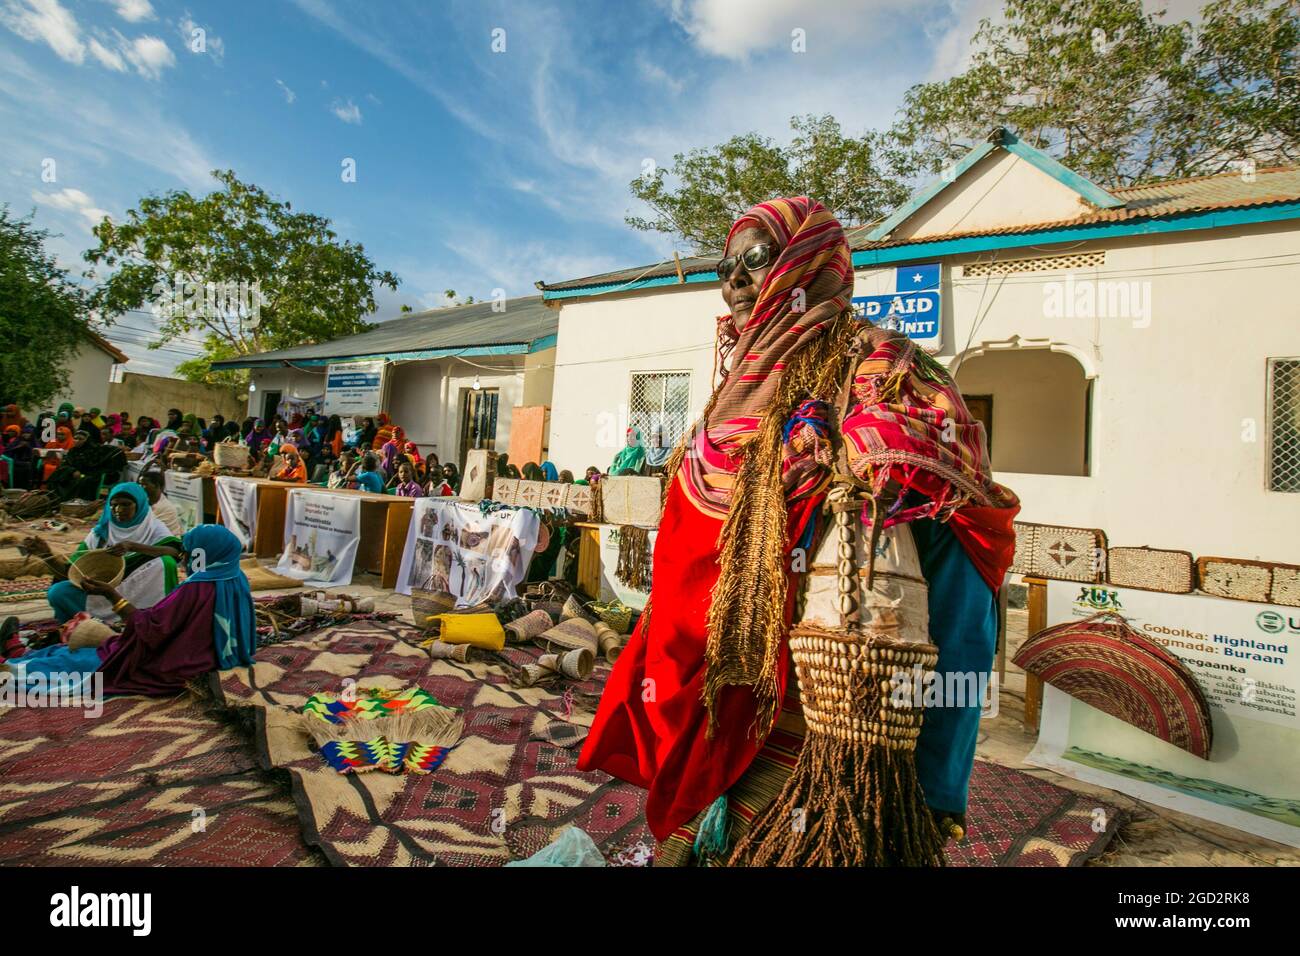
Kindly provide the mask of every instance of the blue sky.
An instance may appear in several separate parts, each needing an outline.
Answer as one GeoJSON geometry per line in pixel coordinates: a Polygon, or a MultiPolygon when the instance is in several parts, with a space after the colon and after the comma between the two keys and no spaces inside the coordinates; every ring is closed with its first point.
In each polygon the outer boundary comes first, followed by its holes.
{"type": "MultiPolygon", "coordinates": [[[[831,112],[852,133],[888,125],[908,86],[960,68],[978,19],[1000,9],[998,0],[635,0],[627,2],[462,2],[283,0],[176,3],[164,0],[0,0],[0,200],[61,236],[51,246],[78,273],[98,215],[119,216],[143,195],[180,187],[206,192],[213,168],[228,168],[300,208],[328,216],[342,236],[360,242],[377,263],[403,279],[397,294],[384,293],[376,318],[392,318],[403,302],[419,309],[442,304],[443,289],[476,296],[532,294],[536,280],[555,281],[669,258],[673,241],[627,228],[623,216],[639,210],[626,188],[647,160],[670,165],[673,154],[751,130],[785,138],[792,114],[831,112]],[[791,30],[805,30],[807,53],[791,51],[791,30]],[[342,162],[356,160],[356,182],[342,182],[342,162]],[[504,30],[504,52],[493,52],[494,30],[504,30]],[[203,30],[204,50],[192,50],[195,29],[203,30]],[[41,179],[52,158],[56,181],[41,179]]],[[[151,320],[134,314],[111,336],[132,357],[131,370],[167,374],[184,351],[150,352],[141,347],[151,320]]]]}

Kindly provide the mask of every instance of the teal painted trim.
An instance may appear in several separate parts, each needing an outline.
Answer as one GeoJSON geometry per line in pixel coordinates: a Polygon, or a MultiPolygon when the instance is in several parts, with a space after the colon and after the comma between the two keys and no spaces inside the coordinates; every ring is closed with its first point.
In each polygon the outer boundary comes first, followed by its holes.
{"type": "Polygon", "coordinates": [[[292,366],[311,367],[320,367],[347,362],[374,361],[416,361],[450,357],[478,357],[525,354],[530,351],[530,344],[512,344],[508,345],[461,348],[449,348],[417,351],[340,356],[315,359],[254,360],[228,360],[211,364],[214,369],[269,368],[292,366]]]}
{"type": "MultiPolygon", "coordinates": [[[[1001,234],[942,241],[908,243],[875,250],[860,250],[852,254],[854,268],[897,262],[919,262],[938,256],[1016,248],[1048,243],[1166,233],[1244,225],[1300,218],[1300,202],[1223,210],[1178,214],[1159,219],[1144,219],[1042,230],[1016,234],[1001,234]]],[[[675,276],[640,281],[631,287],[625,284],[604,284],[543,292],[544,298],[551,299],[594,297],[626,289],[679,284],[675,276]]],[[[688,282],[718,281],[711,272],[686,276],[688,282]]],[[[214,362],[214,368],[226,367],[214,362]]]]}
{"type": "Polygon", "coordinates": [[[896,227],[914,214],[943,190],[953,183],[970,168],[990,153],[996,146],[990,142],[986,142],[974,148],[961,160],[953,168],[950,176],[941,176],[913,195],[909,201],[873,229],[866,237],[866,241],[879,241],[893,231],[896,227]]]}
{"type": "Polygon", "coordinates": [[[538,338],[531,342],[528,348],[529,354],[542,351],[556,347],[558,340],[558,333],[538,338]]]}
{"type": "MultiPolygon", "coordinates": [[[[662,286],[684,284],[673,273],[672,275],[649,278],[630,282],[606,283],[561,290],[543,290],[543,300],[551,300],[602,295],[662,286]]],[[[715,282],[719,281],[715,272],[697,272],[685,274],[685,284],[715,282]]]]}
{"type": "Polygon", "coordinates": [[[1068,227],[1017,234],[968,237],[960,239],[913,243],[874,250],[861,250],[852,255],[852,264],[857,268],[908,261],[925,261],[935,257],[1064,242],[1211,229],[1300,218],[1300,201],[1267,206],[1184,214],[1166,218],[1068,227]]]}
{"type": "Polygon", "coordinates": [[[1008,131],[1003,134],[1002,145],[1011,153],[1024,160],[1081,196],[1092,205],[1106,209],[1122,207],[1125,203],[1089,180],[1063,165],[1045,153],[1023,142],[1008,131]]]}

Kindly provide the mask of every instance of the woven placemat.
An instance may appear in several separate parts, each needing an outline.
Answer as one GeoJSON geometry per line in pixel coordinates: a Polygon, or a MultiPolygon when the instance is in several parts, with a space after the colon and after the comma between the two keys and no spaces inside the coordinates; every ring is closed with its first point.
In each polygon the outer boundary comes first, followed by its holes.
{"type": "Polygon", "coordinates": [[[1015,522],[1016,549],[1011,570],[1017,573],[1053,579],[1098,583],[1102,582],[1105,566],[1106,536],[1103,530],[1023,522],[1015,522]]]}
{"type": "Polygon", "coordinates": [[[1295,607],[1300,607],[1300,567],[1288,565],[1276,565],[1273,569],[1270,596],[1271,603],[1295,607]]]}
{"type": "Polygon", "coordinates": [[[1106,554],[1107,580],[1111,585],[1168,593],[1191,593],[1195,588],[1194,556],[1189,552],[1138,547],[1110,547],[1106,554]]]}
{"type": "Polygon", "coordinates": [[[1268,604],[1272,587],[1273,564],[1251,560],[1217,557],[1200,557],[1196,563],[1199,589],[1207,593],[1224,598],[1268,604]]]}

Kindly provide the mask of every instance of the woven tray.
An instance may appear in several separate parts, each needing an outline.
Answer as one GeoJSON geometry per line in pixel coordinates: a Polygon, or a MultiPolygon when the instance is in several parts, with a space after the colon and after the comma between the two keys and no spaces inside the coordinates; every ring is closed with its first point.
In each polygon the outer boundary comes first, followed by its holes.
{"type": "Polygon", "coordinates": [[[643,527],[658,527],[661,515],[662,479],[658,477],[621,476],[604,478],[599,485],[602,498],[603,522],[619,525],[635,525],[643,527]]]}
{"type": "Polygon", "coordinates": [[[1225,598],[1260,603],[1269,603],[1272,586],[1273,567],[1271,563],[1240,559],[1216,557],[1202,557],[1197,560],[1197,576],[1199,589],[1206,593],[1225,598]]]}
{"type": "Polygon", "coordinates": [[[518,486],[521,480],[511,478],[497,477],[494,481],[491,492],[492,499],[501,503],[513,506],[517,505],[518,486]]]}
{"type": "Polygon", "coordinates": [[[1110,547],[1106,554],[1107,581],[1112,585],[1168,593],[1191,593],[1195,588],[1194,556],[1189,552],[1138,547],[1110,547]]]}
{"type": "Polygon", "coordinates": [[[1300,567],[1288,565],[1276,565],[1273,569],[1270,601],[1274,604],[1296,607],[1300,607],[1300,567]]]}
{"type": "Polygon", "coordinates": [[[1015,522],[1016,546],[1011,572],[1052,579],[1098,583],[1102,582],[1106,565],[1105,554],[1107,541],[1105,532],[1099,529],[1081,528],[1023,522],[1015,522]]]}

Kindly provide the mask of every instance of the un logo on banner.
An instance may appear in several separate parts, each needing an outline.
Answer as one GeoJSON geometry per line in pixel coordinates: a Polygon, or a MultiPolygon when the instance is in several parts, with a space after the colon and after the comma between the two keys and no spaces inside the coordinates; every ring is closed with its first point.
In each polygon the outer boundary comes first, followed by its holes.
{"type": "Polygon", "coordinates": [[[1257,615],[1256,620],[1257,626],[1266,633],[1275,634],[1280,633],[1285,627],[1286,622],[1282,615],[1276,612],[1270,611],[1262,611],[1257,615]]]}

